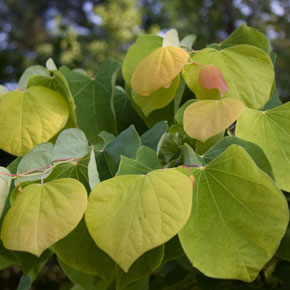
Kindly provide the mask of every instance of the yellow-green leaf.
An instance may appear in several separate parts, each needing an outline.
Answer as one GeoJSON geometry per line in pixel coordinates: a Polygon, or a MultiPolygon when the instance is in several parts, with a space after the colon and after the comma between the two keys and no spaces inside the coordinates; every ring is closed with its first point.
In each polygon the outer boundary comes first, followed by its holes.
{"type": "Polygon", "coordinates": [[[179,232],[186,222],[189,216],[191,208],[192,190],[192,182],[187,176],[174,169],[165,170],[161,169],[150,172],[146,175],[122,175],[105,181],[97,185],[90,194],[88,206],[85,217],[86,223],[90,234],[98,246],[107,253],[116,261],[126,273],[132,264],[145,252],[158,246],[166,242],[179,232]]]}
{"type": "Polygon", "coordinates": [[[263,149],[271,164],[277,184],[284,190],[290,192],[290,130],[290,102],[287,103],[267,111],[259,111],[245,108],[245,110],[238,120],[236,131],[236,136],[256,144],[263,149]]]}
{"type": "Polygon", "coordinates": [[[11,176],[9,176],[10,172],[9,170],[3,167],[0,167],[0,219],[6,202],[10,187],[11,180],[11,176]]]}
{"type": "Polygon", "coordinates": [[[179,84],[179,74],[171,83],[170,87],[168,88],[164,88],[166,87],[161,88],[152,94],[153,95],[147,96],[137,95],[133,90],[132,93],[132,97],[134,101],[138,106],[147,118],[151,112],[158,109],[162,108],[169,104],[174,98],[179,84]]]}
{"type": "Polygon", "coordinates": [[[35,86],[24,91],[18,90],[11,92],[1,96],[0,113],[0,135],[6,138],[0,138],[0,148],[14,155],[20,156],[26,153],[39,144],[48,141],[64,127],[68,119],[69,111],[66,102],[61,95],[45,87],[35,86]]]}
{"type": "Polygon", "coordinates": [[[190,137],[204,142],[211,137],[216,135],[223,130],[232,124],[239,116],[242,113],[244,106],[242,102],[238,100],[227,98],[228,99],[214,100],[204,100],[197,102],[193,103],[187,107],[184,113],[183,125],[185,131],[190,137]]]}
{"type": "Polygon", "coordinates": [[[177,76],[184,66],[189,58],[189,54],[180,48],[171,46],[167,46],[165,47],[161,47],[156,49],[143,59],[137,66],[132,78],[131,83],[132,88],[138,95],[149,96],[159,89],[166,86],[177,76]]]}
{"type": "Polygon", "coordinates": [[[54,180],[44,184],[32,184],[25,187],[17,196],[16,200],[5,216],[1,232],[1,239],[6,248],[12,250],[29,252],[39,257],[43,251],[48,248],[71,232],[77,225],[80,221],[83,215],[87,205],[87,193],[85,188],[78,180],[68,178],[54,180]]]}

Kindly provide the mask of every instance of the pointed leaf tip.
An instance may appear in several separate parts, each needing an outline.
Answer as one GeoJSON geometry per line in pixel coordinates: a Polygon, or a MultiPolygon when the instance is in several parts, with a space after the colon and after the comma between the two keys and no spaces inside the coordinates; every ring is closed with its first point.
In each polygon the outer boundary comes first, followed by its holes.
{"type": "Polygon", "coordinates": [[[200,71],[198,81],[201,86],[205,89],[209,90],[213,89],[217,89],[219,90],[221,95],[223,96],[227,92],[229,88],[220,69],[215,65],[205,65],[200,71]]]}

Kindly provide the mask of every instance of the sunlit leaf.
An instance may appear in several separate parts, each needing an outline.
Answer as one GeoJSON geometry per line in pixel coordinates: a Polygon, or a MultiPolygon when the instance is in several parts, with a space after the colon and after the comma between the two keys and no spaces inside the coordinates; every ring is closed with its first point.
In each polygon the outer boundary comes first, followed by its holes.
{"type": "Polygon", "coordinates": [[[10,172],[9,170],[3,167],[1,167],[0,166],[0,218],[3,212],[8,195],[10,187],[11,180],[11,176],[9,176],[10,172]],[[5,173],[3,174],[1,174],[1,173],[5,173]]]}
{"type": "Polygon", "coordinates": [[[189,54],[180,48],[171,46],[167,46],[156,49],[143,59],[137,66],[132,78],[131,83],[132,88],[138,95],[149,96],[159,89],[169,84],[180,72],[186,63],[189,57],[189,54]]]}
{"type": "Polygon", "coordinates": [[[236,136],[238,137],[259,145],[264,151],[272,166],[273,172],[278,185],[283,189],[290,192],[290,177],[289,173],[290,169],[290,134],[289,130],[290,126],[290,103],[288,103],[267,111],[258,111],[250,109],[246,109],[237,121],[236,136]]]}
{"type": "Polygon", "coordinates": [[[15,202],[10,209],[5,217],[1,231],[1,239],[7,249],[28,252],[38,256],[46,249],[64,237],[75,228],[81,219],[86,208],[87,202],[87,193],[83,185],[76,180],[67,178],[55,180],[44,184],[32,184],[27,186],[19,193],[15,202]]]}
{"type": "Polygon", "coordinates": [[[42,87],[32,87],[23,92],[19,90],[13,91],[1,96],[0,113],[0,135],[6,137],[0,139],[0,148],[14,155],[23,155],[40,143],[46,142],[61,130],[66,124],[68,117],[68,108],[64,99],[57,93],[49,89],[42,87]]]}
{"type": "Polygon", "coordinates": [[[192,104],[187,107],[184,113],[183,125],[185,131],[190,137],[204,142],[211,137],[217,135],[221,131],[225,129],[231,125],[239,116],[242,112],[244,106],[242,102],[237,100],[227,98],[229,99],[215,100],[203,100],[192,104]]]}
{"type": "Polygon", "coordinates": [[[284,196],[270,177],[258,168],[247,152],[241,146],[232,145],[214,160],[205,166],[191,169],[196,181],[193,194],[193,202],[191,215],[187,223],[179,234],[182,246],[187,256],[196,268],[209,277],[224,279],[236,279],[251,282],[256,278],[262,268],[274,255],[286,230],[289,219],[288,206],[284,196]]]}
{"type": "Polygon", "coordinates": [[[172,29],[168,31],[167,31],[165,35],[164,34],[163,42],[162,46],[165,47],[172,46],[176,47],[180,47],[180,41],[179,43],[178,33],[176,29],[172,29]]]}
{"type": "Polygon", "coordinates": [[[149,250],[164,243],[174,236],[183,226],[187,220],[191,207],[192,183],[188,177],[174,169],[162,170],[154,170],[146,175],[122,175],[105,181],[97,185],[90,194],[88,206],[85,217],[87,226],[90,233],[97,245],[111,256],[120,266],[126,273],[132,264],[144,253],[149,250]]]}

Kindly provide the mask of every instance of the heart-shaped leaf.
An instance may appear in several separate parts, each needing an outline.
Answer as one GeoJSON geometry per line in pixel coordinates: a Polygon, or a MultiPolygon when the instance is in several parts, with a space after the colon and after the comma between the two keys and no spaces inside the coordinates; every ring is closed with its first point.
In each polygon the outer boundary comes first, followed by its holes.
{"type": "Polygon", "coordinates": [[[244,106],[242,102],[237,100],[228,98],[229,99],[213,100],[204,100],[190,104],[186,109],[184,113],[183,125],[185,131],[190,137],[204,142],[211,137],[216,135],[223,130],[231,125],[239,116],[242,112],[244,106]]]}
{"type": "Polygon", "coordinates": [[[130,267],[143,253],[164,243],[174,236],[184,225],[188,218],[191,209],[192,187],[192,181],[185,175],[175,169],[161,170],[152,171],[146,175],[122,175],[105,181],[97,185],[90,194],[88,206],[85,217],[86,223],[90,234],[98,246],[112,257],[121,267],[126,273],[130,267]]]}
{"type": "Polygon", "coordinates": [[[18,195],[15,202],[9,210],[4,219],[1,231],[1,239],[6,248],[12,250],[29,252],[39,257],[42,252],[64,237],[74,229],[80,221],[86,208],[87,202],[87,193],[85,188],[79,181],[69,178],[55,180],[44,184],[31,184],[25,187],[18,195]]]}
{"type": "Polygon", "coordinates": [[[193,194],[193,202],[191,215],[187,223],[179,234],[181,243],[186,254],[195,267],[208,276],[223,279],[236,279],[250,282],[254,280],[262,268],[274,255],[286,230],[289,219],[288,205],[284,196],[270,177],[258,168],[247,152],[241,146],[232,145],[214,160],[205,166],[191,169],[196,181],[193,194]]]}
{"type": "Polygon", "coordinates": [[[10,187],[11,180],[11,176],[9,176],[10,172],[9,170],[3,167],[0,167],[0,214],[0,219],[5,205],[10,187]],[[3,174],[1,174],[1,173],[5,173],[3,174]]]}
{"type": "Polygon", "coordinates": [[[264,151],[272,166],[273,172],[278,185],[283,189],[289,192],[290,190],[290,178],[289,174],[290,168],[290,134],[289,130],[290,126],[290,117],[289,113],[290,109],[290,101],[288,103],[267,111],[259,111],[250,109],[246,109],[237,121],[236,136],[238,137],[259,145],[264,151]]]}
{"type": "Polygon", "coordinates": [[[0,148],[14,155],[22,155],[26,153],[38,144],[48,141],[64,127],[68,119],[69,112],[67,104],[61,95],[45,87],[36,86],[30,88],[25,91],[17,90],[1,96],[0,113],[0,135],[6,137],[0,139],[0,148]]]}
{"type": "Polygon", "coordinates": [[[189,57],[189,54],[180,48],[171,46],[161,47],[156,49],[143,59],[137,66],[132,78],[131,83],[132,88],[138,95],[149,96],[159,89],[163,87],[167,87],[180,72],[186,63],[189,57]]]}

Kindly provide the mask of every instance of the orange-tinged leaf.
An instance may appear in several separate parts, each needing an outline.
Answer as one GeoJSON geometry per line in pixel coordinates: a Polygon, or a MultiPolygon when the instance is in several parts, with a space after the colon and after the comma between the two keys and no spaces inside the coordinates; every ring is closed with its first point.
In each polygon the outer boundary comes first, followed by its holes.
{"type": "Polygon", "coordinates": [[[139,95],[148,96],[152,95],[154,92],[163,87],[167,87],[170,82],[178,75],[186,63],[190,55],[179,47],[168,46],[158,48],[153,51],[138,64],[131,80],[131,84],[133,91],[139,95]]]}
{"type": "Polygon", "coordinates": [[[218,89],[223,97],[226,92],[227,92],[229,88],[226,82],[220,69],[215,65],[205,65],[200,71],[198,81],[201,86],[205,89],[209,90],[214,89],[218,89]]]}
{"type": "Polygon", "coordinates": [[[196,102],[192,104],[187,107],[184,113],[183,124],[185,132],[192,138],[205,142],[207,140],[211,137],[214,136],[232,124],[239,116],[242,113],[244,106],[242,102],[238,100],[227,98],[228,99],[214,100],[204,100],[196,102]]]}

